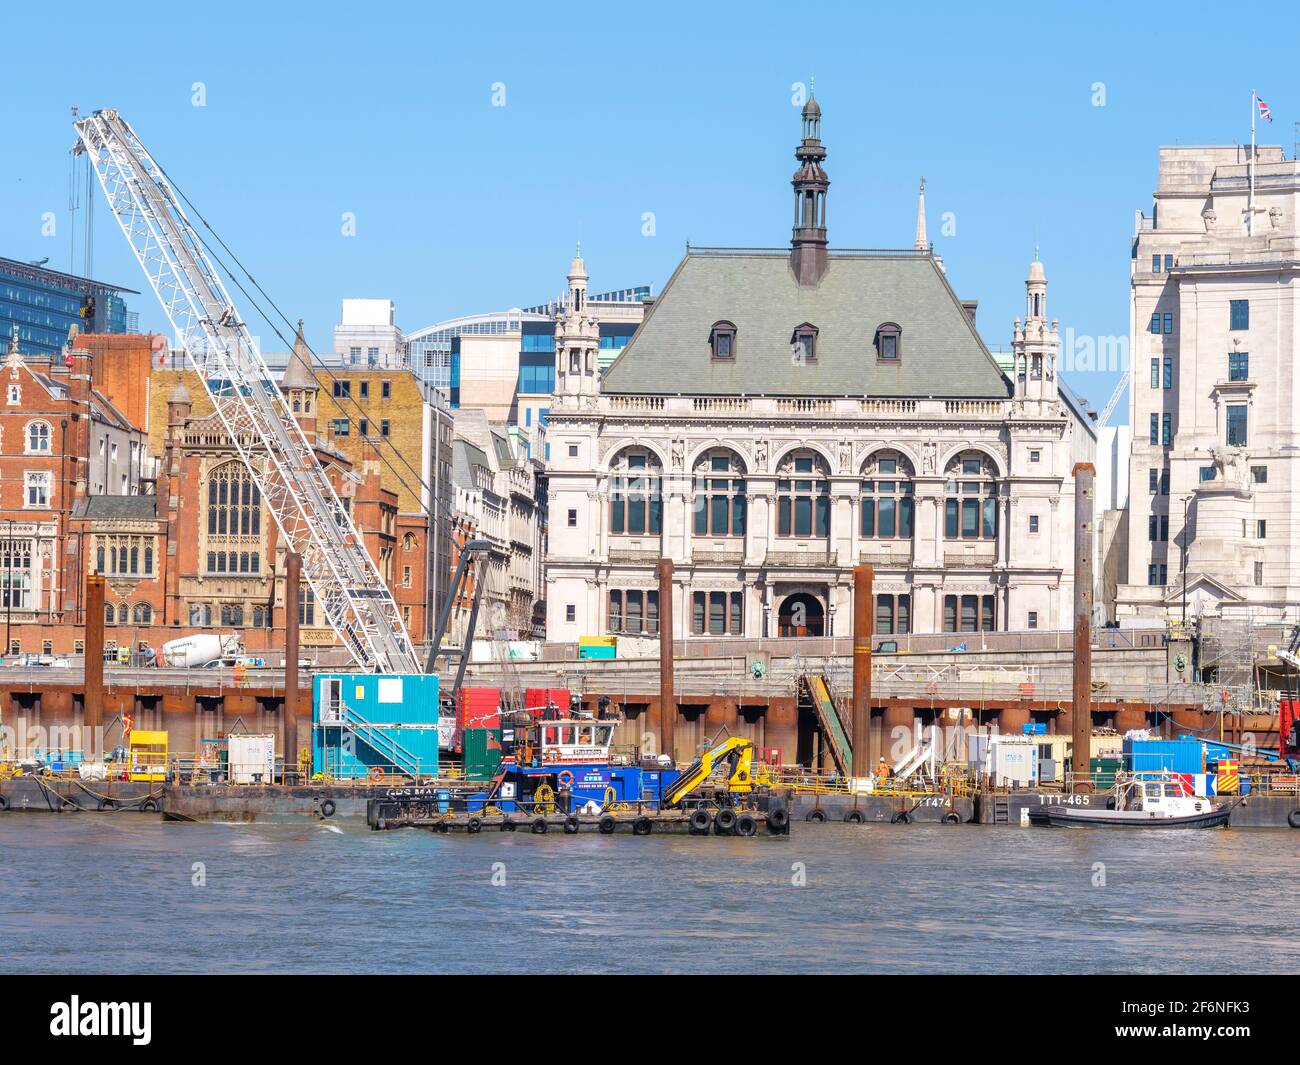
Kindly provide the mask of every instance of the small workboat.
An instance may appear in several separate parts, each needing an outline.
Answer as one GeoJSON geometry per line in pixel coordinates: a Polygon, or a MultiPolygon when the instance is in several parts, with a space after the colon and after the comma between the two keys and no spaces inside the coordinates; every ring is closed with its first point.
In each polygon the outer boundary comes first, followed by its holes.
{"type": "Polygon", "coordinates": [[[1188,795],[1183,783],[1168,774],[1161,774],[1156,776],[1127,778],[1116,782],[1113,808],[1073,806],[1048,806],[1037,812],[1049,825],[1060,827],[1181,828],[1214,828],[1228,825],[1231,807],[1225,804],[1215,804],[1207,798],[1188,795]]]}

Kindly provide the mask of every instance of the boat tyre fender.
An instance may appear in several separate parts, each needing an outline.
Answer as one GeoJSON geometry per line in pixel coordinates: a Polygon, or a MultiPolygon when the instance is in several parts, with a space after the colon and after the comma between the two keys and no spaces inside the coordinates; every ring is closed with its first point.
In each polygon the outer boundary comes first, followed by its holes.
{"type": "Polygon", "coordinates": [[[891,819],[891,823],[896,824],[910,824],[912,820],[911,814],[905,811],[901,811],[894,814],[891,819]]]}
{"type": "Polygon", "coordinates": [[[949,811],[942,819],[944,824],[956,825],[961,823],[961,818],[957,813],[949,811]]]}
{"type": "Polygon", "coordinates": [[[533,834],[545,834],[548,830],[548,823],[544,817],[538,817],[533,820],[531,824],[531,830],[533,834]]]}
{"type": "Polygon", "coordinates": [[[1300,808],[1291,812],[1288,816],[1288,825],[1294,829],[1300,829],[1300,808]]]}
{"type": "Polygon", "coordinates": [[[690,831],[694,834],[706,834],[710,827],[711,819],[707,811],[703,809],[697,809],[690,814],[689,825],[690,831]]]}
{"type": "Polygon", "coordinates": [[[98,808],[102,811],[111,811],[117,809],[117,802],[113,799],[109,797],[106,797],[99,800],[98,808]]]}
{"type": "Polygon", "coordinates": [[[322,818],[327,819],[333,816],[336,811],[336,803],[331,799],[324,799],[320,805],[320,813],[322,818]]]}
{"type": "Polygon", "coordinates": [[[159,808],[157,801],[152,798],[146,798],[141,804],[139,809],[144,812],[157,812],[159,808]]]}
{"type": "Polygon", "coordinates": [[[845,814],[843,819],[845,823],[856,824],[861,824],[864,820],[862,812],[856,809],[852,809],[845,814]]]}
{"type": "Polygon", "coordinates": [[[719,835],[725,835],[730,834],[735,829],[737,822],[737,816],[734,810],[728,807],[724,807],[715,815],[714,822],[715,829],[719,835]]]}
{"type": "Polygon", "coordinates": [[[500,831],[505,832],[513,832],[517,830],[517,824],[507,816],[500,824],[500,831]]]}
{"type": "Polygon", "coordinates": [[[466,823],[466,832],[469,834],[477,834],[481,832],[482,828],[482,819],[476,816],[471,816],[466,823]]]}
{"type": "Polygon", "coordinates": [[[601,834],[611,834],[615,832],[617,823],[615,818],[609,814],[605,814],[600,819],[598,825],[598,829],[601,834]]]}
{"type": "Polygon", "coordinates": [[[572,787],[575,779],[573,772],[571,770],[565,769],[558,774],[557,780],[560,787],[568,789],[572,787]]]}
{"type": "Polygon", "coordinates": [[[0,795],[0,812],[7,811],[9,808],[9,801],[7,797],[3,795],[0,795]]]}
{"type": "Polygon", "coordinates": [[[767,825],[770,832],[775,833],[783,832],[788,827],[789,821],[789,815],[786,809],[780,806],[776,806],[769,810],[767,814],[767,825]]]}
{"type": "Polygon", "coordinates": [[[640,816],[634,820],[632,828],[634,835],[639,835],[643,836],[651,834],[653,827],[653,823],[648,816],[640,816]]]}
{"type": "Polygon", "coordinates": [[[578,817],[574,815],[569,815],[564,822],[563,829],[566,834],[575,834],[579,832],[580,826],[580,822],[578,817]]]}
{"type": "Polygon", "coordinates": [[[824,823],[828,820],[825,811],[820,808],[815,808],[806,815],[805,821],[812,823],[824,823]]]}
{"type": "Polygon", "coordinates": [[[742,837],[751,837],[755,835],[757,831],[757,822],[754,816],[747,812],[739,815],[736,822],[735,829],[735,835],[742,837]]]}

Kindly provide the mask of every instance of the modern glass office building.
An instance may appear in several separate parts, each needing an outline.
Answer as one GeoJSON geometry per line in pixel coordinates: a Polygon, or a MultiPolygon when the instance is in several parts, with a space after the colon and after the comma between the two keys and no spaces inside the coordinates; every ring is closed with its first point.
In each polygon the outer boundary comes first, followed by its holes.
{"type": "Polygon", "coordinates": [[[71,326],[76,325],[81,333],[124,333],[138,329],[137,316],[127,309],[123,294],[139,294],[132,290],[50,270],[35,264],[0,258],[0,346],[6,348],[16,329],[21,354],[51,357],[58,354],[67,342],[71,326]]]}

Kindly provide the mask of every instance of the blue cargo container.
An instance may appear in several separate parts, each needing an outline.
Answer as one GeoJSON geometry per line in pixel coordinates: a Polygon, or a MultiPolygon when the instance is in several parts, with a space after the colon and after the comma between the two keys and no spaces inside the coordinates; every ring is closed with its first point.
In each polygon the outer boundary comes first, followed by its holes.
{"type": "Polygon", "coordinates": [[[316,675],[313,682],[313,773],[333,778],[361,778],[375,773],[390,776],[426,777],[436,775],[439,769],[438,698],[439,688],[437,675],[336,673],[316,675]]]}
{"type": "Polygon", "coordinates": [[[1154,772],[1165,771],[1196,774],[1203,772],[1203,745],[1200,741],[1191,739],[1169,740],[1150,740],[1124,739],[1123,746],[1125,768],[1131,772],[1154,772]]]}

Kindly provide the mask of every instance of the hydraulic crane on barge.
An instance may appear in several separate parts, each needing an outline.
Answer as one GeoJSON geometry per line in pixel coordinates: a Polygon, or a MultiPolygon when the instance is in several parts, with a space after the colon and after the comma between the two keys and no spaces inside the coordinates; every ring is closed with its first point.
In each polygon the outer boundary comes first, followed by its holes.
{"type": "MultiPolygon", "coordinates": [[[[227,434],[256,484],[289,549],[301,556],[303,574],[330,625],[361,670],[388,673],[432,673],[449,611],[466,576],[463,557],[439,620],[438,632],[426,665],[419,660],[393,596],[265,362],[221,278],[202,238],[191,224],[167,175],[118,111],[104,108],[74,122],[78,138],[74,153],[87,153],[113,214],[171,324],[191,367],[197,372],[227,434]]],[[[473,632],[472,615],[457,680],[459,686],[473,632]]],[[[488,545],[472,540],[462,555],[477,555],[488,545]]],[[[476,581],[473,613],[476,617],[482,581],[476,581]]]]}

